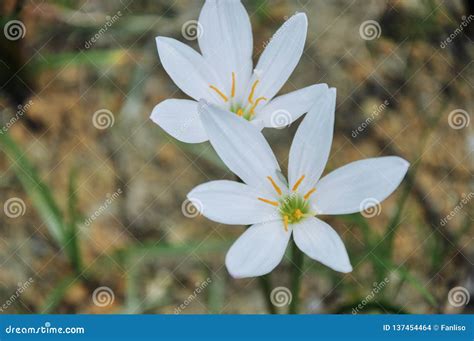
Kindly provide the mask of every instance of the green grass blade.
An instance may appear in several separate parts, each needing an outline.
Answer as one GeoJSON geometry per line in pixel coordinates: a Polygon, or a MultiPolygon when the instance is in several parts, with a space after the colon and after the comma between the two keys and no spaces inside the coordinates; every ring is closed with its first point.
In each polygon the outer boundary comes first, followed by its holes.
{"type": "Polygon", "coordinates": [[[63,217],[59,208],[54,199],[50,190],[40,179],[37,172],[30,163],[23,152],[7,133],[0,134],[0,144],[5,154],[9,157],[13,168],[24,189],[30,198],[33,204],[37,210],[41,218],[46,225],[50,233],[60,246],[64,246],[65,229],[63,217]]]}
{"type": "Polygon", "coordinates": [[[72,170],[69,177],[68,194],[68,206],[67,213],[68,219],[67,228],[65,234],[65,241],[68,245],[67,249],[71,263],[76,273],[81,274],[82,262],[79,243],[79,236],[78,223],[81,217],[78,211],[77,206],[76,182],[77,176],[77,172],[74,170],[72,170]]]}

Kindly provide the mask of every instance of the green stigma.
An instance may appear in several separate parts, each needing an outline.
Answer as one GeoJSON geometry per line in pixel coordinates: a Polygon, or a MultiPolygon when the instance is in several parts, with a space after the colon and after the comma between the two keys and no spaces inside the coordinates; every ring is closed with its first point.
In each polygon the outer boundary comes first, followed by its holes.
{"type": "Polygon", "coordinates": [[[296,193],[292,193],[286,196],[285,196],[280,200],[279,211],[285,222],[287,221],[288,224],[296,223],[303,219],[305,215],[309,213],[310,209],[309,205],[309,201],[306,200],[301,196],[296,193]]]}

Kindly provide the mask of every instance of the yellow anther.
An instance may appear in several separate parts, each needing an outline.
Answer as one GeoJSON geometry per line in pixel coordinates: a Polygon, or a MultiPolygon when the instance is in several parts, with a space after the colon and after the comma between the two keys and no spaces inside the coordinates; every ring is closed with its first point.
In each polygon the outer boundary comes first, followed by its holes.
{"type": "Polygon", "coordinates": [[[283,219],[284,227],[286,232],[288,231],[289,217],[286,215],[284,215],[283,219]]]}
{"type": "Polygon", "coordinates": [[[316,188],[313,188],[307,192],[304,196],[304,200],[307,200],[316,190],[316,188]]]}
{"type": "Polygon", "coordinates": [[[274,206],[278,206],[278,202],[269,200],[264,198],[258,197],[257,199],[263,202],[274,206]]]}
{"type": "Polygon", "coordinates": [[[224,102],[227,102],[228,100],[228,98],[223,92],[213,85],[209,85],[209,87],[213,90],[220,96],[223,98],[224,102]]]}
{"type": "Polygon", "coordinates": [[[237,115],[240,116],[242,116],[244,114],[244,110],[243,112],[242,108],[239,108],[237,111],[237,115]]]}
{"type": "Polygon", "coordinates": [[[305,177],[305,175],[302,175],[297,181],[294,185],[292,189],[292,191],[296,191],[299,186],[305,177]]]}
{"type": "Polygon", "coordinates": [[[267,176],[267,178],[271,183],[274,188],[279,195],[282,195],[282,190],[280,188],[275,182],[272,178],[271,176],[267,176]]]}
{"type": "Polygon", "coordinates": [[[232,72],[232,81],[231,94],[231,98],[235,97],[235,74],[236,73],[232,72]]]}
{"type": "Polygon", "coordinates": [[[294,213],[294,217],[298,220],[303,216],[303,214],[300,209],[296,209],[294,213]]]}
{"type": "Polygon", "coordinates": [[[253,105],[252,106],[250,110],[250,113],[253,113],[255,109],[258,105],[259,102],[262,101],[267,101],[267,98],[266,98],[262,96],[262,97],[257,98],[253,105]]]}
{"type": "Polygon", "coordinates": [[[254,103],[253,101],[253,97],[257,84],[258,86],[259,80],[256,80],[253,84],[251,90],[251,91],[248,97],[248,103],[249,101],[252,105],[254,103]]]}

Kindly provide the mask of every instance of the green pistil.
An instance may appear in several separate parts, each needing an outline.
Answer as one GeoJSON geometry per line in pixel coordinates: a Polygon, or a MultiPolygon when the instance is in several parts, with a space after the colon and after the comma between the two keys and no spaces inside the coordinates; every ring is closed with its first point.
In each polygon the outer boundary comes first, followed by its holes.
{"type": "Polygon", "coordinates": [[[231,105],[230,111],[240,116],[249,121],[251,121],[254,115],[251,112],[244,109],[238,106],[231,105]],[[241,115],[238,114],[238,111],[241,110],[243,111],[243,114],[241,115]]]}
{"type": "Polygon", "coordinates": [[[309,202],[299,195],[295,193],[293,193],[283,197],[280,201],[279,211],[283,218],[286,216],[288,217],[288,223],[290,224],[298,222],[305,217],[304,216],[310,212],[309,202]]]}

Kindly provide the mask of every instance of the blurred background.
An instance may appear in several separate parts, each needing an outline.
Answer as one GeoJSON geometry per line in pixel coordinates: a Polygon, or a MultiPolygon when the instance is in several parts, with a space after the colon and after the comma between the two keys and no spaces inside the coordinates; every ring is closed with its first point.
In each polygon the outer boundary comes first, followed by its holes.
{"type": "MultiPolygon", "coordinates": [[[[185,199],[193,186],[212,179],[232,179],[232,174],[221,164],[208,143],[187,146],[170,137],[148,119],[154,105],[168,98],[185,98],[161,67],[155,45],[156,35],[171,36],[197,49],[196,23],[203,1],[182,0],[137,1],[7,0],[0,1],[0,126],[0,313],[249,313],[286,312],[291,293],[289,256],[265,279],[232,280],[224,266],[225,252],[245,228],[219,225],[201,217],[185,199]]],[[[335,137],[326,173],[353,160],[384,155],[400,155],[411,162],[409,173],[397,191],[377,208],[355,215],[325,217],[345,242],[354,270],[351,274],[340,274],[306,258],[300,298],[302,313],[472,313],[474,288],[474,201],[473,60],[474,19],[472,1],[364,1],[257,0],[243,2],[252,20],[255,62],[273,33],[296,11],[308,13],[308,36],[303,57],[282,93],[316,83],[326,83],[338,89],[335,137]]],[[[286,157],[299,120],[287,128],[264,131],[286,172],[286,157]]]]}

